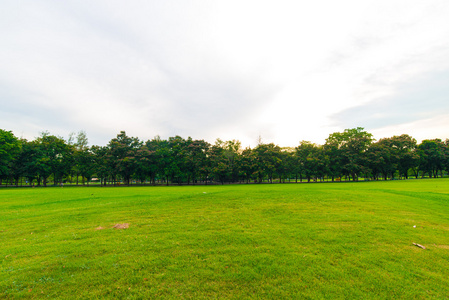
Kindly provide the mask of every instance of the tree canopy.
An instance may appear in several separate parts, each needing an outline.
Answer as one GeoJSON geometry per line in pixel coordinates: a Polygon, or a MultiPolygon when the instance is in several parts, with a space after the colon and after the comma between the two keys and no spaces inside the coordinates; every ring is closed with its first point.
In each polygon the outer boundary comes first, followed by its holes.
{"type": "Polygon", "coordinates": [[[272,143],[259,143],[256,147],[243,149],[240,142],[236,140],[225,141],[218,139],[213,145],[204,140],[196,140],[179,136],[163,139],[158,136],[148,141],[143,141],[136,137],[130,137],[123,130],[105,146],[89,146],[85,131],[71,134],[68,141],[44,131],[37,139],[29,141],[15,137],[11,131],[0,130],[0,183],[15,184],[24,183],[46,186],[49,181],[56,185],[64,182],[88,184],[94,179],[103,185],[140,183],[155,184],[199,184],[245,182],[292,182],[331,180],[372,180],[417,177],[439,177],[449,171],[449,140],[431,139],[425,140],[418,144],[416,140],[407,134],[385,138],[375,141],[370,133],[359,127],[330,134],[323,145],[318,145],[308,141],[301,141],[297,147],[281,147],[272,143]]]}

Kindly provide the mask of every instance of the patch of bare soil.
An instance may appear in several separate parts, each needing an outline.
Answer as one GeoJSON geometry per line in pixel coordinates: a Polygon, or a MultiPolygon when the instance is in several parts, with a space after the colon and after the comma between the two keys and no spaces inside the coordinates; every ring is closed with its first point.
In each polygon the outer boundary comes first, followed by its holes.
{"type": "Polygon", "coordinates": [[[437,248],[445,249],[449,250],[449,245],[436,245],[437,248]]]}
{"type": "Polygon", "coordinates": [[[121,224],[117,224],[112,228],[119,229],[124,229],[129,228],[129,224],[128,223],[125,223],[121,224]]]}
{"type": "Polygon", "coordinates": [[[102,230],[106,228],[100,226],[95,229],[97,230],[102,230]]]}

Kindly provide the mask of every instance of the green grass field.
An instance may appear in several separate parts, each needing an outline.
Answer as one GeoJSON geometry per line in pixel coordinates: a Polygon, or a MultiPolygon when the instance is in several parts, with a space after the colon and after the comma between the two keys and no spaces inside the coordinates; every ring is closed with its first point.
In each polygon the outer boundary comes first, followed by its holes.
{"type": "Polygon", "coordinates": [[[378,182],[305,184],[282,184],[168,187],[106,187],[22,188],[0,189],[0,256],[1,260],[0,298],[152,299],[156,298],[215,299],[273,298],[320,299],[370,299],[447,299],[449,295],[449,179],[378,182]],[[128,223],[130,228],[116,230],[113,225],[128,223]],[[414,242],[426,246],[425,250],[413,245],[414,242]]]}

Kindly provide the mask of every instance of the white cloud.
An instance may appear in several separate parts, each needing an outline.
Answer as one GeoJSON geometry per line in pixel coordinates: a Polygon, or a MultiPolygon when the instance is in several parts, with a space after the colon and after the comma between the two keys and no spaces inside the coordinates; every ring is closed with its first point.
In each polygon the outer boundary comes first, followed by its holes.
{"type": "Polygon", "coordinates": [[[448,124],[449,114],[441,114],[434,117],[406,123],[403,123],[399,125],[391,126],[387,126],[371,131],[375,139],[379,139],[385,137],[390,137],[396,135],[400,135],[405,133],[411,136],[416,139],[419,143],[424,140],[429,139],[433,139],[437,138],[443,140],[449,139],[449,133],[448,124]]]}
{"type": "MultiPolygon", "coordinates": [[[[92,143],[104,144],[122,129],[145,140],[159,134],[163,137],[177,135],[204,138],[212,142],[216,138],[242,140],[244,145],[255,144],[258,135],[284,146],[296,145],[301,139],[322,143],[331,132],[342,130],[352,120],[373,119],[369,111],[359,109],[357,117],[345,115],[348,123],[335,123],[335,116],[347,114],[357,107],[368,107],[380,99],[403,101],[409,87],[429,83],[418,79],[428,74],[444,74],[449,68],[449,4],[445,1],[321,1],[312,2],[284,1],[134,1],[125,3],[121,1],[39,1],[24,1],[5,4],[0,16],[0,31],[5,47],[0,47],[0,100],[9,103],[0,114],[6,129],[32,136],[43,130],[66,136],[72,131],[85,130],[92,143]]],[[[440,127],[449,125],[441,121],[427,128],[429,135],[440,127]]],[[[429,96],[439,99],[430,89],[429,96]]],[[[376,114],[383,115],[382,109],[377,109],[376,114]]]]}

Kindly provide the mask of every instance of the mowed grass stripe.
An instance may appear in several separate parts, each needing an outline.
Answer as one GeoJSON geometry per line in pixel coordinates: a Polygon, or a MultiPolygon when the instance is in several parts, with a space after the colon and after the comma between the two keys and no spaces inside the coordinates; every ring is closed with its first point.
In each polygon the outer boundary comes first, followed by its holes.
{"type": "Polygon", "coordinates": [[[341,298],[445,298],[449,293],[449,179],[380,182],[309,184],[285,184],[163,187],[77,188],[0,189],[0,255],[1,261],[0,296],[8,298],[113,298],[136,299],[161,297],[206,299],[215,298],[341,298]],[[129,223],[128,229],[113,229],[117,223],[129,223]],[[413,242],[425,245],[426,250],[413,246],[413,242]]]}

